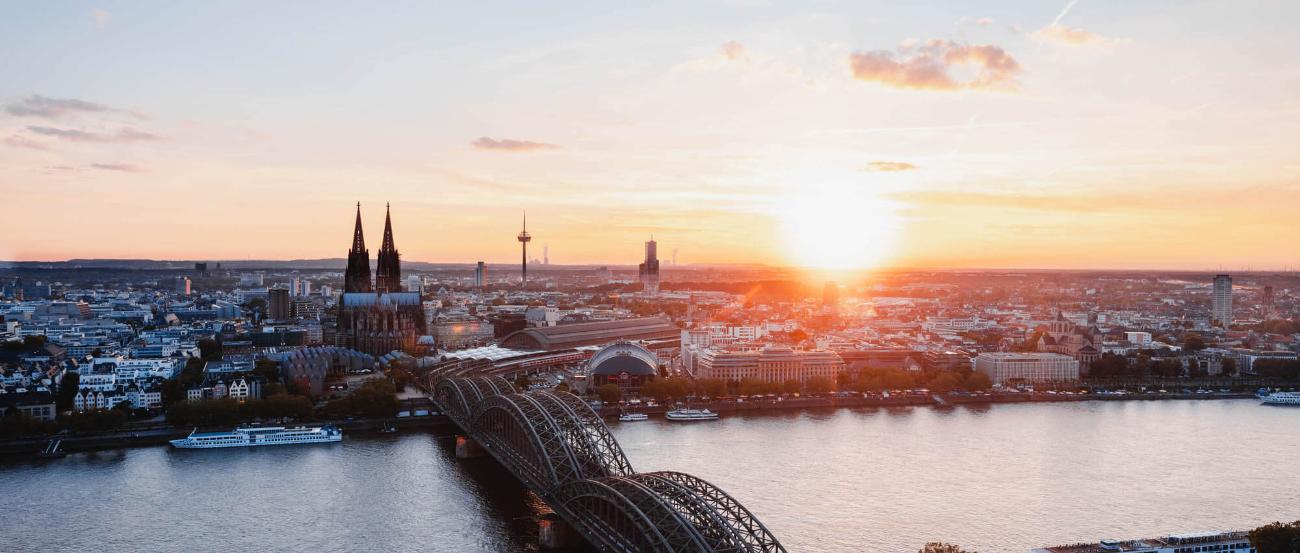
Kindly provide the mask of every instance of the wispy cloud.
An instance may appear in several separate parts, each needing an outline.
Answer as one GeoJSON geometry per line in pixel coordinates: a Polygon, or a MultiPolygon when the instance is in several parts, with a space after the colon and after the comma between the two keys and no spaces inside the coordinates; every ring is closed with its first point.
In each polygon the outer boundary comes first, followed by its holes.
{"type": "Polygon", "coordinates": [[[471,145],[476,148],[481,149],[514,152],[523,152],[545,150],[560,149],[558,145],[540,142],[505,138],[499,139],[495,139],[485,136],[472,141],[471,145]]]}
{"type": "Polygon", "coordinates": [[[869,172],[897,172],[910,171],[918,169],[916,165],[907,162],[889,161],[884,161],[879,160],[868,162],[862,170],[869,172]]]}
{"type": "Polygon", "coordinates": [[[1042,40],[1071,45],[1083,45],[1107,40],[1106,37],[1080,28],[1073,28],[1056,23],[1033,32],[1033,37],[1042,40]]]}
{"type": "Polygon", "coordinates": [[[123,128],[113,133],[108,134],[91,132],[74,129],[65,129],[41,126],[28,126],[27,129],[31,132],[45,136],[49,136],[72,142],[95,143],[125,143],[155,141],[163,140],[161,136],[131,128],[123,128]]]}
{"type": "Polygon", "coordinates": [[[37,150],[50,150],[51,148],[46,144],[18,135],[8,137],[4,140],[4,144],[11,147],[23,148],[37,150]]]}
{"type": "Polygon", "coordinates": [[[1079,0],[1070,0],[1057,15],[1050,24],[1032,33],[1033,38],[1043,41],[1047,41],[1070,45],[1081,45],[1098,42],[1107,41],[1107,37],[1079,28],[1073,28],[1060,23],[1064,18],[1077,4],[1079,0]]]}
{"type": "Polygon", "coordinates": [[[854,78],[864,81],[875,82],[898,88],[947,91],[970,89],[1014,90],[1017,85],[1015,78],[1023,69],[1018,61],[1003,49],[993,45],[972,45],[933,38],[923,44],[903,43],[896,52],[886,51],[855,52],[850,55],[850,65],[854,78]],[[975,77],[962,81],[950,74],[950,69],[961,66],[973,67],[976,71],[975,77]]]}
{"type": "Polygon", "coordinates": [[[103,29],[111,22],[112,14],[105,10],[96,8],[96,9],[91,10],[90,14],[96,28],[103,29]]]}
{"type": "Polygon", "coordinates": [[[990,26],[996,23],[993,18],[986,17],[982,17],[976,20],[976,24],[980,26],[990,26]]]}
{"type": "Polygon", "coordinates": [[[136,165],[121,163],[93,163],[88,167],[95,169],[108,171],[127,172],[141,172],[144,170],[136,165]]]}
{"type": "Polygon", "coordinates": [[[891,194],[890,198],[909,203],[927,206],[953,206],[966,208],[979,207],[1043,211],[1080,212],[1097,212],[1129,209],[1123,202],[1108,201],[1102,197],[1055,194],[1026,194],[975,192],[947,190],[931,190],[927,191],[908,191],[891,194]]]}
{"type": "Polygon", "coordinates": [[[6,106],[5,111],[12,115],[21,116],[29,116],[56,119],[76,113],[97,112],[104,112],[112,110],[107,106],[77,99],[66,99],[52,98],[39,95],[30,95],[13,104],[6,106]]]}

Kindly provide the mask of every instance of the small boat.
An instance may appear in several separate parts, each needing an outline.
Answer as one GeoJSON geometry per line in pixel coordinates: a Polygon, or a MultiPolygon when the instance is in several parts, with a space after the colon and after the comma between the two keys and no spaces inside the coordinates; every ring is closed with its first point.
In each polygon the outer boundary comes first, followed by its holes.
{"type": "Polygon", "coordinates": [[[1275,392],[1262,398],[1262,403],[1266,405],[1275,405],[1300,406],[1300,392],[1275,392]]]}
{"type": "Polygon", "coordinates": [[[397,429],[394,425],[390,424],[386,424],[378,431],[381,433],[388,434],[392,434],[397,433],[397,429]]]}
{"type": "Polygon", "coordinates": [[[700,410],[696,409],[685,409],[679,408],[667,412],[665,416],[667,420],[674,421],[704,421],[719,420],[719,415],[707,409],[700,410]]]}
{"type": "Polygon", "coordinates": [[[628,412],[619,414],[619,421],[624,422],[643,421],[649,419],[648,414],[644,413],[628,412]]]}

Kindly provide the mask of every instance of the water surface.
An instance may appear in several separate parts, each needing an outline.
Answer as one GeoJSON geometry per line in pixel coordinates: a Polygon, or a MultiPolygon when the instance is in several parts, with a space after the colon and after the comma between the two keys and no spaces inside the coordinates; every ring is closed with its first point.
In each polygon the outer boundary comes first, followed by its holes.
{"type": "MultiPolygon", "coordinates": [[[[611,423],[636,470],[679,470],[704,478],[735,496],[759,516],[792,552],[913,552],[929,539],[949,541],[984,552],[1021,552],[1043,545],[1219,529],[1247,529],[1266,521],[1300,519],[1296,466],[1300,461],[1300,409],[1259,406],[1254,400],[1005,404],[985,407],[868,409],[734,416],[707,423],[611,423]]],[[[4,533],[5,551],[282,551],[483,552],[535,550],[533,498],[490,460],[456,461],[449,436],[409,434],[400,436],[351,437],[340,444],[195,451],[160,447],[76,454],[60,460],[0,464],[0,494],[8,507],[4,533]]]]}

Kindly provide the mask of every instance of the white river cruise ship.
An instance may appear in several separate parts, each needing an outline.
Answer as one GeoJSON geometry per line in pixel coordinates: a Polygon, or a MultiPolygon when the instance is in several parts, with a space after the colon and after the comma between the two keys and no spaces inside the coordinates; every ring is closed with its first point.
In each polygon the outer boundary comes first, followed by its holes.
{"type": "Polygon", "coordinates": [[[1102,540],[1097,543],[1067,545],[1035,549],[1029,553],[1201,553],[1205,552],[1222,553],[1255,553],[1255,549],[1250,545],[1248,532],[1240,531],[1230,532],[1209,532],[1175,535],[1156,538],[1133,540],[1102,540]]]}
{"type": "Polygon", "coordinates": [[[1300,406],[1300,392],[1276,392],[1262,397],[1262,403],[1269,405],[1279,405],[1300,406]]]}
{"type": "Polygon", "coordinates": [[[215,432],[203,433],[193,432],[185,438],[169,441],[176,448],[214,448],[298,444],[309,443],[338,442],[342,440],[342,431],[332,424],[319,427],[241,427],[229,432],[215,432]]]}

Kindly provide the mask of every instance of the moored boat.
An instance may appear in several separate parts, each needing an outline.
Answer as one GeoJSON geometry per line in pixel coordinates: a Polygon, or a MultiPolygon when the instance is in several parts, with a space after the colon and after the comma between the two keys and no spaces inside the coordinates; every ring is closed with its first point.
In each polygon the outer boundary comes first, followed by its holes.
{"type": "Polygon", "coordinates": [[[1275,392],[1262,398],[1262,403],[1268,405],[1300,406],[1300,392],[1275,392]]]}
{"type": "Polygon", "coordinates": [[[342,430],[333,425],[327,425],[318,427],[309,427],[303,426],[290,428],[280,427],[241,427],[229,432],[216,432],[200,433],[194,430],[185,438],[170,441],[172,446],[185,449],[194,449],[314,443],[338,442],[342,440],[342,430]]]}
{"type": "Polygon", "coordinates": [[[719,415],[707,409],[700,410],[696,409],[683,409],[679,408],[667,412],[665,416],[667,420],[674,421],[702,421],[719,420],[719,415]]]}
{"type": "Polygon", "coordinates": [[[624,422],[643,421],[649,419],[648,414],[644,413],[626,412],[619,415],[619,421],[624,422]]]}

